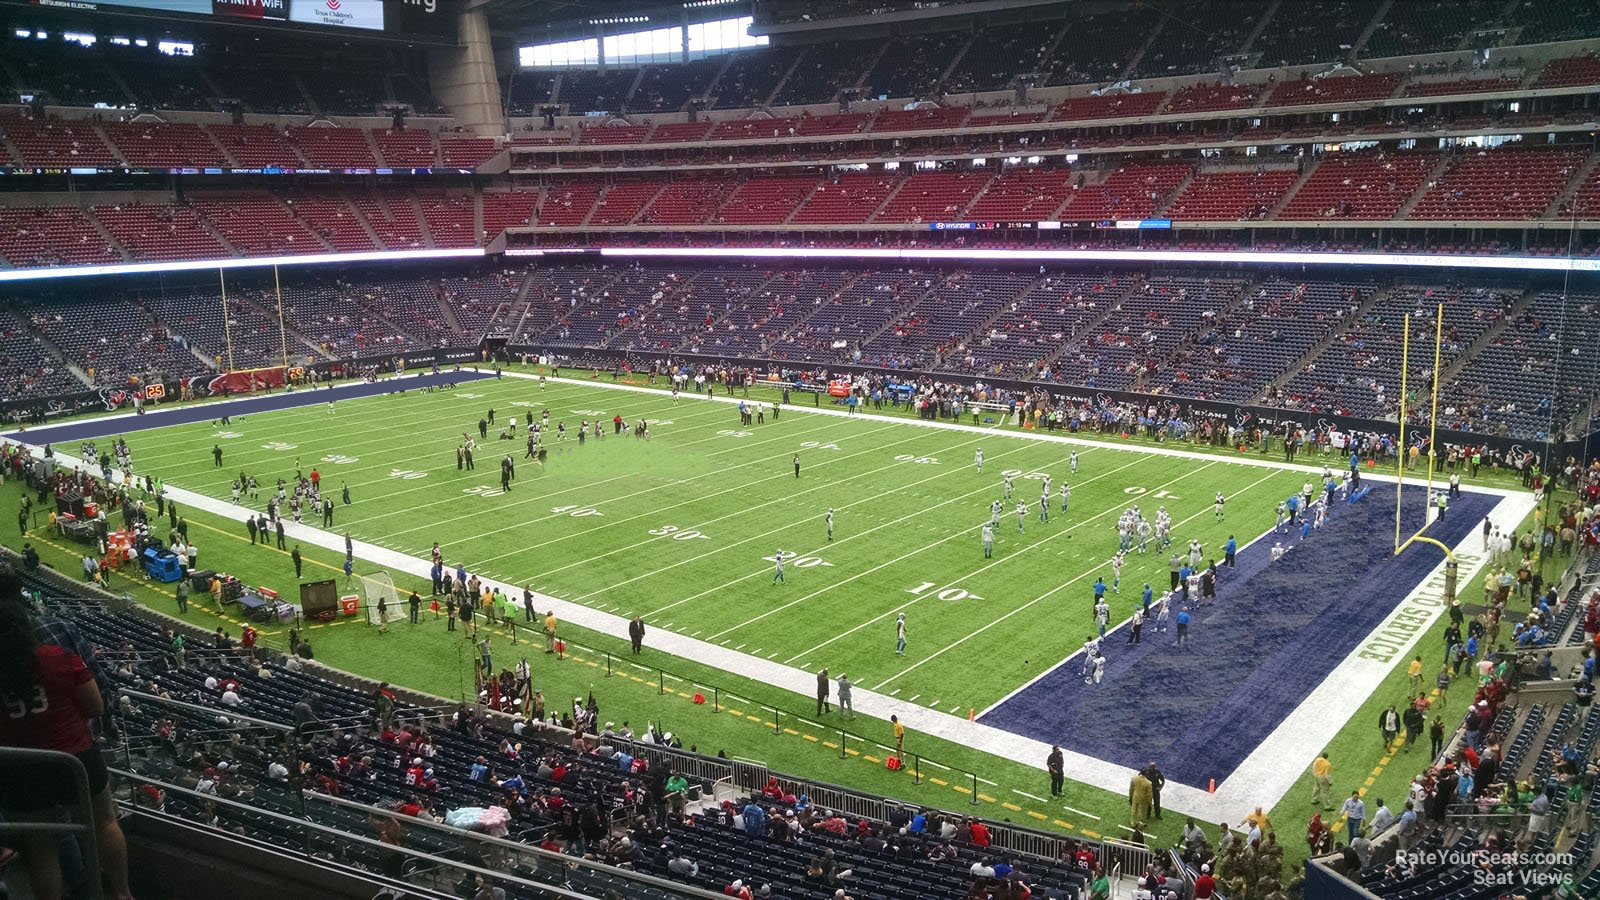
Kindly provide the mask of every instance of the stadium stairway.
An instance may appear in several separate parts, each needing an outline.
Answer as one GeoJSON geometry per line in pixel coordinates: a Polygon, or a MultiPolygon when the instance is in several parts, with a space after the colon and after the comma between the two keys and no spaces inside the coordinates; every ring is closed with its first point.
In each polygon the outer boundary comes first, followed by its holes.
{"type": "Polygon", "coordinates": [[[1509,324],[1518,320],[1531,306],[1536,296],[1536,292],[1523,290],[1517,297],[1512,307],[1499,319],[1469,344],[1442,370],[1439,381],[1440,386],[1451,384],[1460,374],[1477,356],[1482,349],[1490,345],[1505,331],[1509,324]]]}
{"type": "Polygon", "coordinates": [[[1353,314],[1347,317],[1338,327],[1331,330],[1325,337],[1310,348],[1288,368],[1268,383],[1258,396],[1254,398],[1254,402],[1263,403],[1287,386],[1290,380],[1314,364],[1323,353],[1341,339],[1350,326],[1361,321],[1382,303],[1386,302],[1394,288],[1390,286],[1372,292],[1353,314]]]}
{"type": "Polygon", "coordinates": [[[94,389],[94,383],[87,373],[72,361],[70,357],[31,322],[28,316],[19,312],[14,318],[24,331],[38,343],[43,349],[89,389],[94,389]]]}
{"type": "Polygon", "coordinates": [[[1112,301],[1107,303],[1093,316],[1087,320],[1070,335],[1065,336],[1057,348],[1044,359],[1040,365],[1040,371],[1053,372],[1062,356],[1074,349],[1086,335],[1092,334],[1130,297],[1138,290],[1143,283],[1141,279],[1129,279],[1112,301]]]}

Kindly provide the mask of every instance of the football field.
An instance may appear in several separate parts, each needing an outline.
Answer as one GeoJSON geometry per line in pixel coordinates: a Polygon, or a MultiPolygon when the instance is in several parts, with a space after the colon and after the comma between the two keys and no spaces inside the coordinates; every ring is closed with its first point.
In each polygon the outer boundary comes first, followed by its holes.
{"type": "MultiPolygon", "coordinates": [[[[1230,534],[1243,545],[1273,526],[1275,504],[1301,487],[1307,474],[1214,459],[1162,455],[1108,445],[1074,446],[1030,440],[1006,431],[928,428],[917,422],[815,415],[793,407],[746,426],[731,404],[586,385],[505,378],[427,392],[417,390],[272,412],[128,433],[136,470],[213,498],[231,501],[231,482],[243,472],[261,483],[260,500],[240,504],[262,509],[276,480],[317,469],[329,497],[348,485],[354,505],[337,507],[333,531],[422,560],[437,541],[449,566],[570,601],[786,666],[847,674],[860,687],[953,714],[986,709],[1077,651],[1093,628],[1092,585],[1098,576],[1111,585],[1116,518],[1134,502],[1151,518],[1163,504],[1171,514],[1175,549],[1196,538],[1214,558],[1230,534]],[[526,416],[541,417],[567,425],[565,440],[549,435],[545,463],[526,458],[526,416]],[[980,532],[995,500],[1004,502],[991,558],[984,558],[980,532]],[[479,439],[475,470],[458,469],[455,452],[467,433],[479,439]],[[649,422],[649,439],[612,431],[612,417],[649,422]],[[501,491],[499,462],[508,453],[516,465],[510,492],[501,491]],[[897,655],[895,619],[906,614],[908,647],[897,655]],[[1041,521],[1039,499],[1046,475],[1051,481],[1049,521],[1041,521]],[[1225,522],[1213,514],[1217,490],[1229,497],[1225,522]],[[511,417],[519,419],[515,439],[497,439],[511,417]],[[493,408],[495,419],[484,441],[477,427],[493,408]],[[581,444],[574,432],[584,419],[592,431],[581,444]],[[1065,512],[1059,490],[1064,480],[1072,492],[1065,512]],[[777,581],[774,558],[785,556],[783,580],[777,581]],[[1004,500],[1005,472],[1012,474],[1013,496],[1004,500]],[[223,465],[213,463],[212,447],[223,448],[223,465]],[[605,437],[591,435],[598,418],[605,437]]],[[[1131,554],[1110,605],[1113,624],[1130,615],[1147,580],[1160,592],[1168,582],[1167,554],[1131,554]]]]}

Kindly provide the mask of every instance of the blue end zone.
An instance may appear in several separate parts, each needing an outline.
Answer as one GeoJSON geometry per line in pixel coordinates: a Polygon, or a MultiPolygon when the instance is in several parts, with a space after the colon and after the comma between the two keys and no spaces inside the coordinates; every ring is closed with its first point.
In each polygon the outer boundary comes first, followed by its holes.
{"type": "MultiPolygon", "coordinates": [[[[1147,622],[1141,645],[1127,645],[1127,628],[1108,634],[1102,650],[1108,659],[1103,684],[1084,685],[1075,657],[982,716],[980,722],[1135,769],[1155,760],[1168,778],[1203,789],[1212,777],[1222,782],[1408,595],[1443,558],[1438,548],[1416,543],[1399,558],[1393,556],[1394,485],[1383,483],[1359,504],[1339,504],[1306,542],[1273,564],[1269,555],[1274,540],[1299,544],[1299,530],[1265,537],[1237,555],[1237,570],[1222,569],[1216,603],[1192,610],[1189,646],[1174,648],[1172,632],[1158,633],[1147,622]]],[[[1500,498],[1466,491],[1427,532],[1451,547],[1475,531],[1500,498]]],[[[1404,534],[1414,533],[1423,523],[1423,491],[1411,488],[1401,516],[1404,534]]],[[[1063,608],[1061,615],[1089,634],[1091,620],[1085,595],[1082,609],[1063,608]]],[[[1077,638],[1079,631],[1066,628],[1061,633],[1077,638]]]]}
{"type": "Polygon", "coordinates": [[[102,417],[6,433],[0,437],[36,445],[69,443],[104,436],[215,420],[224,415],[235,416],[284,410],[336,400],[354,399],[448,384],[458,384],[495,377],[492,373],[461,371],[418,375],[314,389],[309,388],[149,412],[142,416],[102,417]]]}

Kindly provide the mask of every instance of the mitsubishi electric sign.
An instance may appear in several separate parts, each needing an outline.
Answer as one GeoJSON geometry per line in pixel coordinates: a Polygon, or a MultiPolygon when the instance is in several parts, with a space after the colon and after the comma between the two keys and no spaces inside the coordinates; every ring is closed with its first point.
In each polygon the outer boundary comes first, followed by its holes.
{"type": "Polygon", "coordinates": [[[379,30],[384,29],[384,5],[382,0],[291,0],[289,20],[298,23],[334,27],[379,30]]]}

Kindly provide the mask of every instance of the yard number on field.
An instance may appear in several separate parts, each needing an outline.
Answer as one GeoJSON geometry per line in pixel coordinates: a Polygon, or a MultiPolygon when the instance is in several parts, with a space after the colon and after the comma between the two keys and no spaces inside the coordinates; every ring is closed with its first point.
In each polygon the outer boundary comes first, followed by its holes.
{"type": "Polygon", "coordinates": [[[722,429],[716,433],[719,435],[741,438],[751,436],[752,432],[751,431],[722,429]]]}
{"type": "MultiPolygon", "coordinates": [[[[1171,499],[1177,500],[1182,498],[1165,490],[1159,490],[1149,494],[1153,498],[1171,499]]],[[[1131,486],[1124,489],[1124,493],[1130,495],[1143,495],[1147,493],[1149,489],[1138,486],[1131,486]]]]}
{"type": "Polygon", "coordinates": [[[603,513],[593,508],[570,505],[555,507],[550,509],[553,514],[564,514],[574,517],[603,516],[603,513]]]}
{"type": "Polygon", "coordinates": [[[1018,469],[1010,469],[1005,471],[1001,474],[1014,478],[1020,478],[1026,480],[1032,480],[1039,481],[1050,477],[1047,472],[1024,472],[1018,469]]]}
{"type": "Polygon", "coordinates": [[[966,590],[958,587],[947,587],[937,591],[932,590],[939,586],[933,582],[924,582],[919,585],[905,591],[919,597],[930,596],[950,602],[955,602],[966,599],[983,600],[981,596],[970,593],[966,590]]]}
{"type": "Polygon", "coordinates": [[[463,489],[463,493],[469,495],[475,495],[483,497],[492,497],[501,496],[504,492],[502,489],[490,486],[481,485],[474,487],[463,489]]]}
{"type": "Polygon", "coordinates": [[[389,477],[408,480],[413,480],[426,477],[427,473],[423,471],[393,468],[389,473],[389,477]]]}
{"type": "Polygon", "coordinates": [[[262,449],[281,451],[286,451],[296,449],[297,445],[292,443],[288,443],[280,441],[273,441],[261,445],[262,449]]]}
{"type": "Polygon", "coordinates": [[[351,464],[359,461],[359,457],[350,456],[341,454],[333,454],[322,457],[322,461],[330,463],[341,464],[351,464]]]}
{"type": "Polygon", "coordinates": [[[920,456],[909,454],[900,454],[895,456],[896,461],[920,464],[930,464],[937,465],[939,462],[936,457],[920,456]]]}
{"type": "Polygon", "coordinates": [[[674,540],[710,539],[709,537],[697,530],[689,529],[682,529],[674,525],[665,525],[659,528],[649,530],[649,535],[660,536],[669,536],[674,540]]]}
{"type": "Polygon", "coordinates": [[[804,441],[799,445],[804,449],[837,450],[842,449],[835,443],[826,443],[814,441],[804,441]]]}
{"type": "Polygon", "coordinates": [[[243,434],[235,431],[224,430],[220,431],[214,432],[213,436],[217,438],[227,439],[231,439],[243,437],[243,434]]]}

